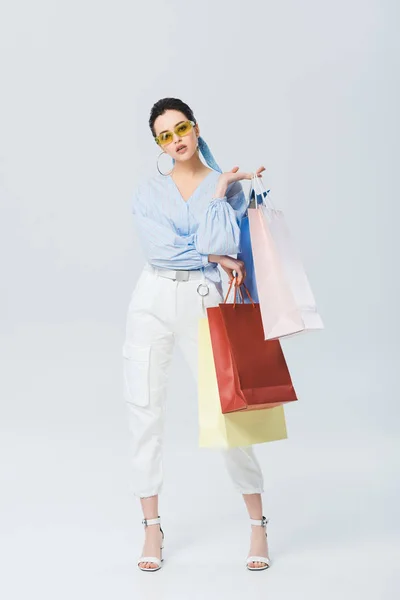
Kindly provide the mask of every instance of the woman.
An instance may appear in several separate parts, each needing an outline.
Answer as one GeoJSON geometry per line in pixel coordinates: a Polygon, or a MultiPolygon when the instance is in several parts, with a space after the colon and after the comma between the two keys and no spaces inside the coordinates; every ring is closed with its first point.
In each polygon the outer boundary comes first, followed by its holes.
{"type": "MultiPolygon", "coordinates": [[[[124,348],[124,387],[132,448],[133,492],[140,499],[144,517],[145,539],[142,556],[137,564],[141,570],[158,570],[161,566],[164,535],[158,512],[158,496],[162,488],[162,447],[165,397],[168,371],[175,342],[180,346],[195,378],[197,374],[197,331],[199,318],[206,316],[206,309],[223,301],[221,278],[218,265],[228,274],[230,282],[235,277],[235,285],[241,285],[245,277],[245,263],[229,256],[238,252],[240,221],[246,210],[246,200],[240,180],[251,179],[252,173],[240,172],[238,166],[223,174],[202,137],[193,113],[187,104],[176,98],[163,98],[151,110],[149,125],[156,142],[173,160],[173,170],[163,174],[156,162],[159,173],[137,184],[132,206],[147,262],[133,291],[128,310],[124,348]],[[200,150],[209,167],[199,157],[200,150]]],[[[265,518],[262,509],[263,476],[252,446],[222,450],[228,472],[236,489],[242,493],[252,524],[250,550],[246,562],[247,568],[254,570],[266,569],[269,565],[265,518]]],[[[261,167],[257,171],[258,177],[265,168],[261,167]]]]}

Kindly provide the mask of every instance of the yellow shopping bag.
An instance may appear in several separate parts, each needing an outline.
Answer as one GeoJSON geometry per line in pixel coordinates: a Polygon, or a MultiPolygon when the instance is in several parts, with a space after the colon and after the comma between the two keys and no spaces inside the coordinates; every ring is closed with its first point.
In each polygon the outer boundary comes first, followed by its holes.
{"type": "Polygon", "coordinates": [[[216,447],[229,448],[286,439],[288,439],[283,405],[259,410],[241,411],[223,414],[221,408],[208,320],[207,317],[199,320],[199,333],[198,342],[199,346],[198,383],[199,428],[199,447],[216,447]]]}

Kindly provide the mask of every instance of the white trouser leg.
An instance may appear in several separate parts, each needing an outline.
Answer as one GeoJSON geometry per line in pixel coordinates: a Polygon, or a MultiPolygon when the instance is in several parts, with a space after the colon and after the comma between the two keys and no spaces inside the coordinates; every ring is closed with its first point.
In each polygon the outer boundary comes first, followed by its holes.
{"type": "Polygon", "coordinates": [[[156,275],[143,271],[133,292],[127,314],[126,333],[123,353],[124,395],[126,402],[130,435],[130,451],[132,471],[132,487],[134,495],[141,497],[152,496],[161,493],[163,481],[162,450],[165,410],[165,400],[169,370],[174,344],[174,336],[168,325],[169,315],[173,301],[171,294],[167,295],[163,294],[163,302],[156,296],[160,292],[156,275]]]}
{"type": "MultiPolygon", "coordinates": [[[[229,448],[220,450],[228,472],[235,487],[241,494],[264,493],[264,484],[262,471],[258,460],[255,454],[253,446],[229,448]]],[[[223,300],[222,291],[221,287],[210,286],[210,294],[204,297],[200,311],[198,309],[196,315],[193,315],[193,310],[189,312],[187,320],[183,321],[177,334],[176,340],[194,377],[197,385],[198,375],[198,318],[206,316],[206,306],[215,306],[223,300]]],[[[187,292],[189,296],[189,288],[182,288],[182,295],[187,292]]],[[[186,303],[183,298],[181,303],[186,303]]]]}

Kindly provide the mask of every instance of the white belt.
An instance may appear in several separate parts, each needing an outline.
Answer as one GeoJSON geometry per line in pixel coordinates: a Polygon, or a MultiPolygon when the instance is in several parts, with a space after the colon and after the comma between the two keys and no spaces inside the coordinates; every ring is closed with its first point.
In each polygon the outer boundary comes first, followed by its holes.
{"type": "Polygon", "coordinates": [[[187,270],[172,270],[156,267],[149,264],[145,267],[149,270],[156,272],[160,276],[179,281],[187,281],[195,279],[203,279],[203,274],[201,269],[187,270]]]}
{"type": "Polygon", "coordinates": [[[145,266],[145,269],[157,273],[159,276],[168,278],[176,281],[183,282],[191,280],[203,280],[203,284],[199,285],[197,290],[200,295],[203,296],[208,294],[209,290],[204,274],[202,269],[184,270],[172,270],[156,267],[148,262],[145,266]]]}

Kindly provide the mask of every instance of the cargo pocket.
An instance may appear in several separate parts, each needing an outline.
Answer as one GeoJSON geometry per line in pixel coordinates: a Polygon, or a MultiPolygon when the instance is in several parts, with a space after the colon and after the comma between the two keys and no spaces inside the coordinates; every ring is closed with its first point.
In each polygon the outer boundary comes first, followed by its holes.
{"type": "Polygon", "coordinates": [[[124,382],[126,394],[126,400],[134,405],[144,407],[148,405],[150,400],[149,385],[150,383],[149,378],[150,358],[151,346],[136,346],[126,342],[123,346],[123,360],[124,382]]]}

